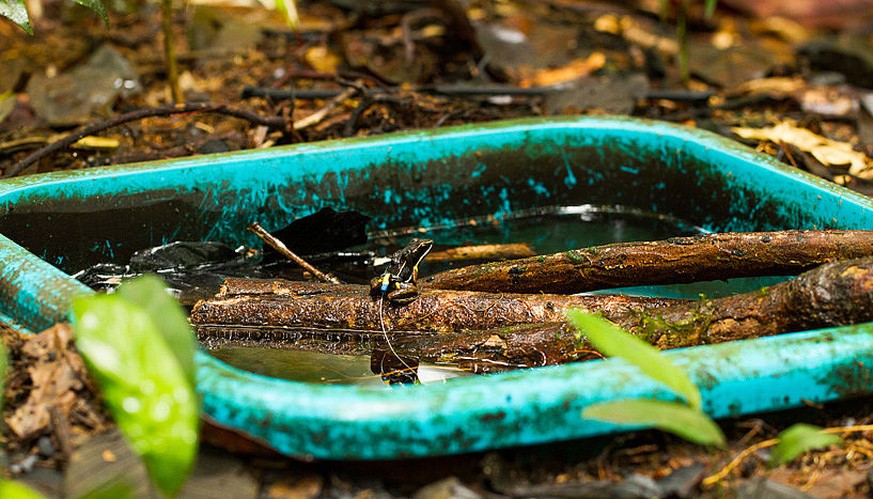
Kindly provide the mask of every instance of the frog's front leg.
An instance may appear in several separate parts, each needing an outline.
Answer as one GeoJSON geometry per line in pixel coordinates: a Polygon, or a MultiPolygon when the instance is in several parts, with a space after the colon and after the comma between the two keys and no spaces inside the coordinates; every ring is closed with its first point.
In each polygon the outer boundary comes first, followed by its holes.
{"type": "Polygon", "coordinates": [[[407,305],[416,300],[419,296],[419,287],[413,282],[408,282],[398,281],[393,284],[394,289],[388,292],[386,296],[389,301],[390,302],[397,305],[407,305]]]}
{"type": "Polygon", "coordinates": [[[375,297],[384,296],[394,289],[393,282],[397,280],[392,279],[390,273],[385,273],[370,280],[370,294],[375,297]]]}

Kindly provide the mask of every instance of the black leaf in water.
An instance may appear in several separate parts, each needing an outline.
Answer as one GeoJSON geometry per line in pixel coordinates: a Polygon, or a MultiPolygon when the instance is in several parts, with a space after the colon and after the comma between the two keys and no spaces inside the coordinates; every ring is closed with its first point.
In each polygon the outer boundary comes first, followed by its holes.
{"type": "MultiPolygon", "coordinates": [[[[346,211],[338,212],[330,207],[326,207],[317,212],[294,221],[285,228],[272,232],[272,235],[279,239],[293,252],[299,255],[310,255],[318,253],[327,253],[366,243],[367,239],[366,230],[366,224],[371,218],[354,211],[346,211]]],[[[264,253],[265,261],[274,261],[281,258],[275,251],[265,246],[264,253]]]]}
{"type": "Polygon", "coordinates": [[[246,255],[240,253],[226,245],[218,242],[199,242],[177,241],[165,245],[138,251],[132,255],[130,262],[131,269],[137,272],[177,270],[189,270],[235,266],[242,264],[246,259],[246,255]]]}

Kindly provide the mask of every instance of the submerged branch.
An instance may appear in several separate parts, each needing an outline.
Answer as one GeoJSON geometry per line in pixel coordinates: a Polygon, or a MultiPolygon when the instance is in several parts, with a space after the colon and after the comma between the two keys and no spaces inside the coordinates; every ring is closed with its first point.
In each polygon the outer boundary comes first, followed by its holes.
{"type": "Polygon", "coordinates": [[[827,262],[873,255],[873,231],[824,230],[820,231],[788,230],[773,232],[730,233],[671,238],[663,241],[618,243],[515,260],[482,264],[449,270],[427,277],[424,281],[430,288],[515,293],[577,293],[594,290],[637,285],[674,284],[740,277],[794,275],[827,262]]]}

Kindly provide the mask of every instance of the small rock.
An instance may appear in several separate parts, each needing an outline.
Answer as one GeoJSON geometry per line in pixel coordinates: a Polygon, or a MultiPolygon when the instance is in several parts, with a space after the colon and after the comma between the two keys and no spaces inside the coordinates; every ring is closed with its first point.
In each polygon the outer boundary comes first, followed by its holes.
{"type": "Polygon", "coordinates": [[[200,154],[204,154],[223,153],[232,150],[225,140],[210,140],[205,142],[197,149],[200,154]]]}
{"type": "Polygon", "coordinates": [[[811,499],[814,497],[801,490],[786,484],[763,478],[753,478],[743,483],[736,489],[736,499],[811,499]]]}
{"type": "Polygon", "coordinates": [[[41,457],[48,458],[55,454],[55,449],[53,444],[51,438],[47,436],[43,436],[38,439],[37,446],[38,452],[41,457]]]}
{"type": "Polygon", "coordinates": [[[633,110],[637,99],[644,97],[649,89],[649,82],[646,76],[642,74],[633,74],[626,77],[592,78],[583,78],[574,82],[564,89],[546,94],[545,103],[551,114],[562,114],[568,108],[579,110],[598,109],[608,113],[621,114],[628,114],[633,110]]]}
{"type": "Polygon", "coordinates": [[[609,492],[610,497],[658,497],[660,494],[660,489],[657,483],[651,478],[642,474],[633,473],[622,481],[615,485],[609,492]]]}
{"type": "Polygon", "coordinates": [[[103,46],[96,50],[86,63],[58,76],[52,78],[40,73],[33,76],[27,87],[31,105],[37,114],[53,126],[66,126],[78,124],[89,119],[95,114],[109,112],[119,97],[126,97],[140,92],[142,88],[138,75],[128,60],[116,50],[108,46],[103,46]]]}
{"type": "Polygon", "coordinates": [[[799,47],[797,56],[802,65],[812,71],[825,71],[841,73],[850,84],[865,88],[873,88],[873,45],[863,37],[855,37],[851,38],[828,38],[816,40],[799,47]]]}
{"type": "Polygon", "coordinates": [[[20,462],[14,463],[9,466],[9,471],[14,475],[18,475],[28,473],[32,471],[39,458],[36,454],[30,454],[22,459],[20,462]]]}
{"type": "Polygon", "coordinates": [[[691,465],[679,468],[674,471],[667,476],[657,481],[657,484],[661,491],[659,495],[665,497],[677,497],[682,498],[691,497],[705,476],[706,467],[701,463],[696,463],[691,465]]]}
{"type": "Polygon", "coordinates": [[[463,485],[457,477],[449,477],[442,480],[432,483],[421,488],[413,495],[413,499],[480,499],[481,495],[463,485]]]}

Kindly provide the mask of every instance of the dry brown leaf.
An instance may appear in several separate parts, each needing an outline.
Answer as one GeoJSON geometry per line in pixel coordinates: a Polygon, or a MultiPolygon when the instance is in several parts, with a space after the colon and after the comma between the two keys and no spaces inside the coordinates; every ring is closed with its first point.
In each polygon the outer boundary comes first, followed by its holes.
{"type": "Polygon", "coordinates": [[[873,178],[873,170],[868,165],[868,159],[866,155],[853,149],[850,144],[829,139],[803,128],[800,128],[789,122],[784,122],[775,126],[760,129],[741,127],[733,127],[732,131],[741,137],[748,139],[767,140],[778,143],[785,143],[793,145],[810,154],[823,164],[829,166],[848,166],[850,174],[862,178],[873,178]]]}
{"type": "Polygon", "coordinates": [[[326,46],[315,46],[306,51],[303,57],[307,64],[316,71],[332,74],[336,73],[339,65],[342,62],[339,56],[333,53],[326,46]]]}
{"type": "Polygon", "coordinates": [[[10,415],[6,419],[7,425],[19,437],[26,438],[44,429],[50,424],[53,413],[67,416],[72,411],[77,399],[75,391],[83,387],[81,375],[86,371],[80,357],[67,354],[69,345],[72,340],[72,332],[69,325],[59,324],[29,339],[22,349],[22,354],[34,359],[34,363],[27,369],[32,382],[32,388],[27,400],[10,415]]]}
{"type": "Polygon", "coordinates": [[[776,97],[787,97],[805,88],[807,84],[803,78],[797,77],[772,77],[770,78],[762,78],[747,81],[737,86],[734,90],[735,93],[746,94],[761,94],[770,95],[776,97]]]}
{"type": "Polygon", "coordinates": [[[595,52],[585,59],[577,59],[568,64],[558,68],[539,71],[531,78],[526,78],[520,81],[519,85],[526,88],[531,87],[550,86],[577,80],[586,76],[603,67],[606,61],[605,55],[600,52],[595,52]]]}

